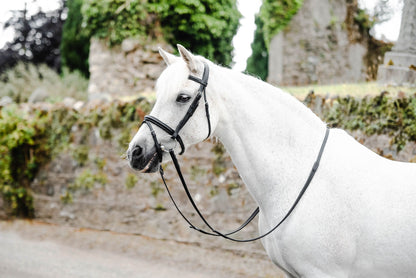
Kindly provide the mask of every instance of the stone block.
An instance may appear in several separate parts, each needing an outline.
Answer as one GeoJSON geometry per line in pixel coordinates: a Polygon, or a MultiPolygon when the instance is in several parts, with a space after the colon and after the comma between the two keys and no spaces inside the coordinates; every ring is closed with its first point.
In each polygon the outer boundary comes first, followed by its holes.
{"type": "Polygon", "coordinates": [[[416,67],[416,54],[395,52],[394,51],[390,52],[386,52],[385,54],[384,61],[384,65],[389,65],[403,67],[409,68],[412,65],[416,67]]]}
{"type": "Polygon", "coordinates": [[[378,79],[379,83],[384,84],[398,86],[409,86],[416,87],[416,70],[411,69],[409,68],[391,65],[392,66],[386,65],[381,65],[378,69],[378,79]]]}

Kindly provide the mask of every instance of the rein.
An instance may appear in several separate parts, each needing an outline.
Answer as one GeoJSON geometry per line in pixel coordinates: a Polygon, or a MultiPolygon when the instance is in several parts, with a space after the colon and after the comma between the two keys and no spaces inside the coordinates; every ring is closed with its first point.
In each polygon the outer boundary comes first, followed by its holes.
{"type": "Polygon", "coordinates": [[[197,108],[200,100],[203,96],[205,103],[205,108],[208,126],[208,135],[206,139],[210,137],[211,133],[211,127],[209,111],[209,107],[206,96],[206,86],[208,85],[209,69],[208,65],[204,62],[204,71],[201,79],[190,74],[187,78],[200,84],[200,88],[198,89],[198,93],[188,109],[184,117],[179,123],[177,127],[173,129],[157,118],[150,115],[146,115],[143,122],[148,126],[155,144],[157,154],[160,162],[162,162],[163,152],[168,152],[171,157],[178,175],[182,184],[184,190],[192,206],[202,220],[210,231],[207,231],[197,227],[185,216],[176,203],[171,193],[164,177],[164,171],[160,163],[159,172],[165,187],[172,202],[176,209],[182,217],[189,225],[193,229],[201,233],[212,236],[219,236],[231,241],[240,242],[251,242],[262,238],[268,235],[277,229],[290,215],[296,207],[312,180],[318,168],[329,134],[329,128],[326,129],[326,133],[316,160],[308,177],[302,189],[298,195],[295,201],[280,222],[267,232],[257,237],[246,239],[238,239],[230,236],[240,231],[245,227],[256,217],[259,212],[259,207],[257,207],[245,222],[238,228],[231,232],[225,233],[215,230],[204,217],[198,208],[192,197],[182,173],[180,166],[175,154],[174,149],[166,149],[158,140],[152,124],[156,125],[170,135],[172,139],[177,141],[182,149],[179,155],[184,154],[185,147],[179,133],[180,131],[192,116],[197,108]]]}

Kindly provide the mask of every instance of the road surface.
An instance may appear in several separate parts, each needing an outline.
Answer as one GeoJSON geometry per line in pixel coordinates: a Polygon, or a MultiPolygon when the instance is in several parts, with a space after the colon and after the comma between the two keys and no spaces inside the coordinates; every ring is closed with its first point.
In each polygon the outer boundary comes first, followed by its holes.
{"type": "Polygon", "coordinates": [[[60,277],[65,278],[90,277],[131,277],[150,278],[167,277],[176,278],[235,277],[282,277],[277,269],[265,257],[249,258],[231,251],[206,249],[193,245],[163,240],[157,240],[140,236],[122,234],[49,225],[37,222],[19,221],[8,222],[0,220],[0,278],[39,278],[60,277]]]}

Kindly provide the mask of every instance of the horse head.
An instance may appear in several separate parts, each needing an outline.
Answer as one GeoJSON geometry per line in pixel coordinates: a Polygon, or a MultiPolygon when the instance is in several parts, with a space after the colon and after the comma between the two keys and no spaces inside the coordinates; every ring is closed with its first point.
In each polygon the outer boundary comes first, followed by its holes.
{"type": "Polygon", "coordinates": [[[148,115],[130,143],[127,152],[127,159],[133,169],[148,173],[157,171],[160,162],[170,160],[169,151],[176,151],[182,153],[189,146],[202,141],[210,136],[211,132],[215,128],[218,117],[215,107],[208,107],[208,103],[213,103],[213,93],[208,84],[210,66],[213,64],[203,57],[194,55],[182,46],[178,45],[180,57],[170,54],[159,48],[160,54],[168,66],[160,76],[156,84],[156,102],[150,114],[148,115]]]}

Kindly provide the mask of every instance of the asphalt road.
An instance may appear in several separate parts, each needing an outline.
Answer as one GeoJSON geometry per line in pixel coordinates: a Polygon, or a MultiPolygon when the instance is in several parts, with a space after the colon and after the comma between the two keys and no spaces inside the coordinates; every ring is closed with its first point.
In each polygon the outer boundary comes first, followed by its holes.
{"type": "Polygon", "coordinates": [[[107,252],[92,250],[82,250],[47,241],[36,241],[24,239],[18,235],[13,233],[0,231],[0,277],[20,278],[37,277],[47,278],[66,277],[104,277],[140,277],[144,278],[165,277],[212,277],[190,270],[183,270],[171,265],[170,266],[160,262],[141,260],[113,254],[107,252]]]}
{"type": "Polygon", "coordinates": [[[185,278],[189,277],[196,278],[214,277],[221,278],[265,277],[276,278],[283,277],[279,271],[267,258],[260,255],[253,258],[230,250],[203,248],[197,245],[166,240],[160,240],[141,236],[59,226],[36,222],[20,221],[0,221],[0,278],[70,278],[78,278],[82,277],[95,278],[119,277],[126,278],[132,277],[147,278],[185,278]]]}

